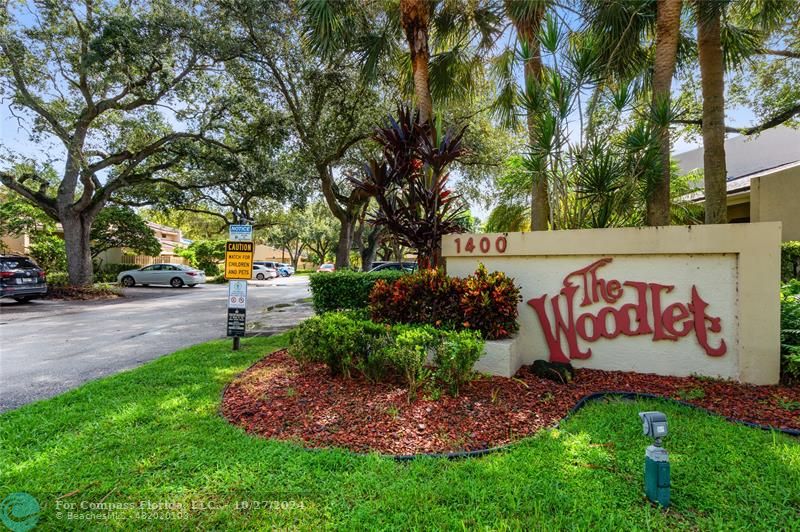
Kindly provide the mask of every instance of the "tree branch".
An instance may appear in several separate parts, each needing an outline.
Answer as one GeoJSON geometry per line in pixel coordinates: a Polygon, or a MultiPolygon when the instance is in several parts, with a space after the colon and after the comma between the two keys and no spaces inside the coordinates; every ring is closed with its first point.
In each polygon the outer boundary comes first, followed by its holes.
{"type": "Polygon", "coordinates": [[[762,49],[760,53],[763,55],[772,55],[789,58],[800,58],[800,51],[788,50],[762,49]]]}
{"type": "MultiPolygon", "coordinates": [[[[734,133],[739,133],[745,135],[752,135],[777,126],[782,124],[800,113],[800,102],[774,115],[763,123],[755,126],[744,128],[738,128],[726,126],[724,131],[734,133]]],[[[693,125],[702,126],[702,119],[678,119],[671,122],[672,124],[685,125],[693,125]]]]}

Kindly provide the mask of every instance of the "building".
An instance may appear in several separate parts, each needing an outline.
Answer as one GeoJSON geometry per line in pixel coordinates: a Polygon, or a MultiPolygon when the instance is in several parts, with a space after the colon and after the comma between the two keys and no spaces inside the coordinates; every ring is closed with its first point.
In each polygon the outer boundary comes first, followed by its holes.
{"type": "MultiPolygon", "coordinates": [[[[765,131],[758,135],[733,137],[725,141],[727,176],[728,223],[779,221],[783,224],[782,241],[800,240],[800,129],[779,126],[765,131]]],[[[683,175],[703,168],[703,147],[673,156],[683,175]]],[[[691,201],[704,202],[701,180],[698,184],[700,190],[688,196],[691,201]]]]}
{"type": "MultiPolygon", "coordinates": [[[[137,255],[124,248],[113,248],[99,254],[96,260],[105,264],[126,264],[142,266],[160,262],[187,264],[186,260],[176,254],[176,247],[187,247],[192,241],[182,238],[181,230],[147,221],[147,226],[153,231],[154,235],[161,245],[161,253],[157,256],[137,255]]],[[[20,254],[28,254],[30,249],[30,236],[26,233],[18,235],[6,235],[2,237],[2,248],[8,252],[20,254]]],[[[63,237],[63,231],[60,224],[56,224],[56,234],[63,237]]]]}
{"type": "Polygon", "coordinates": [[[99,254],[97,259],[107,264],[129,264],[142,266],[157,263],[189,264],[187,260],[177,255],[176,250],[179,246],[185,248],[193,241],[183,238],[181,230],[152,222],[146,220],[146,225],[153,231],[154,235],[161,245],[161,252],[159,256],[153,256],[137,255],[123,248],[114,248],[99,254]]]}

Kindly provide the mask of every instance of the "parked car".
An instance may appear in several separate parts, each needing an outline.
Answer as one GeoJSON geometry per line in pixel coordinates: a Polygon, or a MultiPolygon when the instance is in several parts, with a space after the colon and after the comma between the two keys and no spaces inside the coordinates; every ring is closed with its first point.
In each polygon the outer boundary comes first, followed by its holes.
{"type": "Polygon", "coordinates": [[[202,284],[206,282],[205,272],[185,265],[175,264],[164,264],[160,263],[151,265],[138,269],[124,271],[118,274],[117,280],[125,287],[132,287],[138,284],[143,285],[169,285],[175,288],[179,288],[185,285],[192,287],[198,284],[202,284]]]}
{"type": "Polygon", "coordinates": [[[264,266],[268,268],[277,269],[280,263],[272,261],[254,261],[254,265],[260,265],[264,266]]]}
{"type": "Polygon", "coordinates": [[[279,274],[275,268],[271,268],[260,264],[253,264],[253,279],[262,280],[270,279],[278,277],[279,274]]]}
{"type": "Polygon", "coordinates": [[[40,297],[47,293],[47,287],[45,273],[33,260],[25,256],[9,255],[1,255],[0,260],[0,298],[11,298],[19,302],[26,302],[32,299],[40,297]]]}
{"type": "Polygon", "coordinates": [[[277,271],[281,276],[286,277],[293,275],[295,272],[295,268],[290,265],[283,263],[278,263],[277,271]]]}
{"type": "Polygon", "coordinates": [[[319,272],[331,272],[335,271],[335,269],[334,264],[327,263],[319,266],[316,271],[319,272]]]}
{"type": "Polygon", "coordinates": [[[417,271],[417,264],[412,262],[385,262],[369,270],[369,272],[386,271],[398,271],[402,270],[411,273],[417,271]]]}

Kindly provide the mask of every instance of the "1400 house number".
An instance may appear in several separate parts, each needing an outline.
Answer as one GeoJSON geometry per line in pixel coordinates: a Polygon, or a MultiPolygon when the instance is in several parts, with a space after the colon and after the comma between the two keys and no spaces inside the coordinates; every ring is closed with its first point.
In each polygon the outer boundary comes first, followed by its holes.
{"type": "MultiPolygon", "coordinates": [[[[474,237],[469,237],[463,247],[463,252],[472,253],[479,248],[482,253],[487,253],[491,250],[492,244],[490,237],[481,237],[476,246],[474,237]]],[[[498,236],[494,242],[494,247],[497,253],[505,253],[507,246],[507,241],[505,236],[498,236]]],[[[455,238],[456,251],[457,255],[462,253],[462,243],[461,238],[455,238]]]]}

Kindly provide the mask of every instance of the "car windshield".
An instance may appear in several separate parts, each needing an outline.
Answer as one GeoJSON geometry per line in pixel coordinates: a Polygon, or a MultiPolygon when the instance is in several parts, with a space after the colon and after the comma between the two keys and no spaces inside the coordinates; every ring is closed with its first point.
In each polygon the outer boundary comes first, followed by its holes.
{"type": "Polygon", "coordinates": [[[2,259],[2,270],[11,270],[23,268],[35,268],[38,266],[30,260],[21,256],[20,258],[6,258],[2,259]]]}
{"type": "Polygon", "coordinates": [[[195,269],[190,266],[184,265],[174,265],[180,270],[181,270],[187,271],[195,269]]]}

